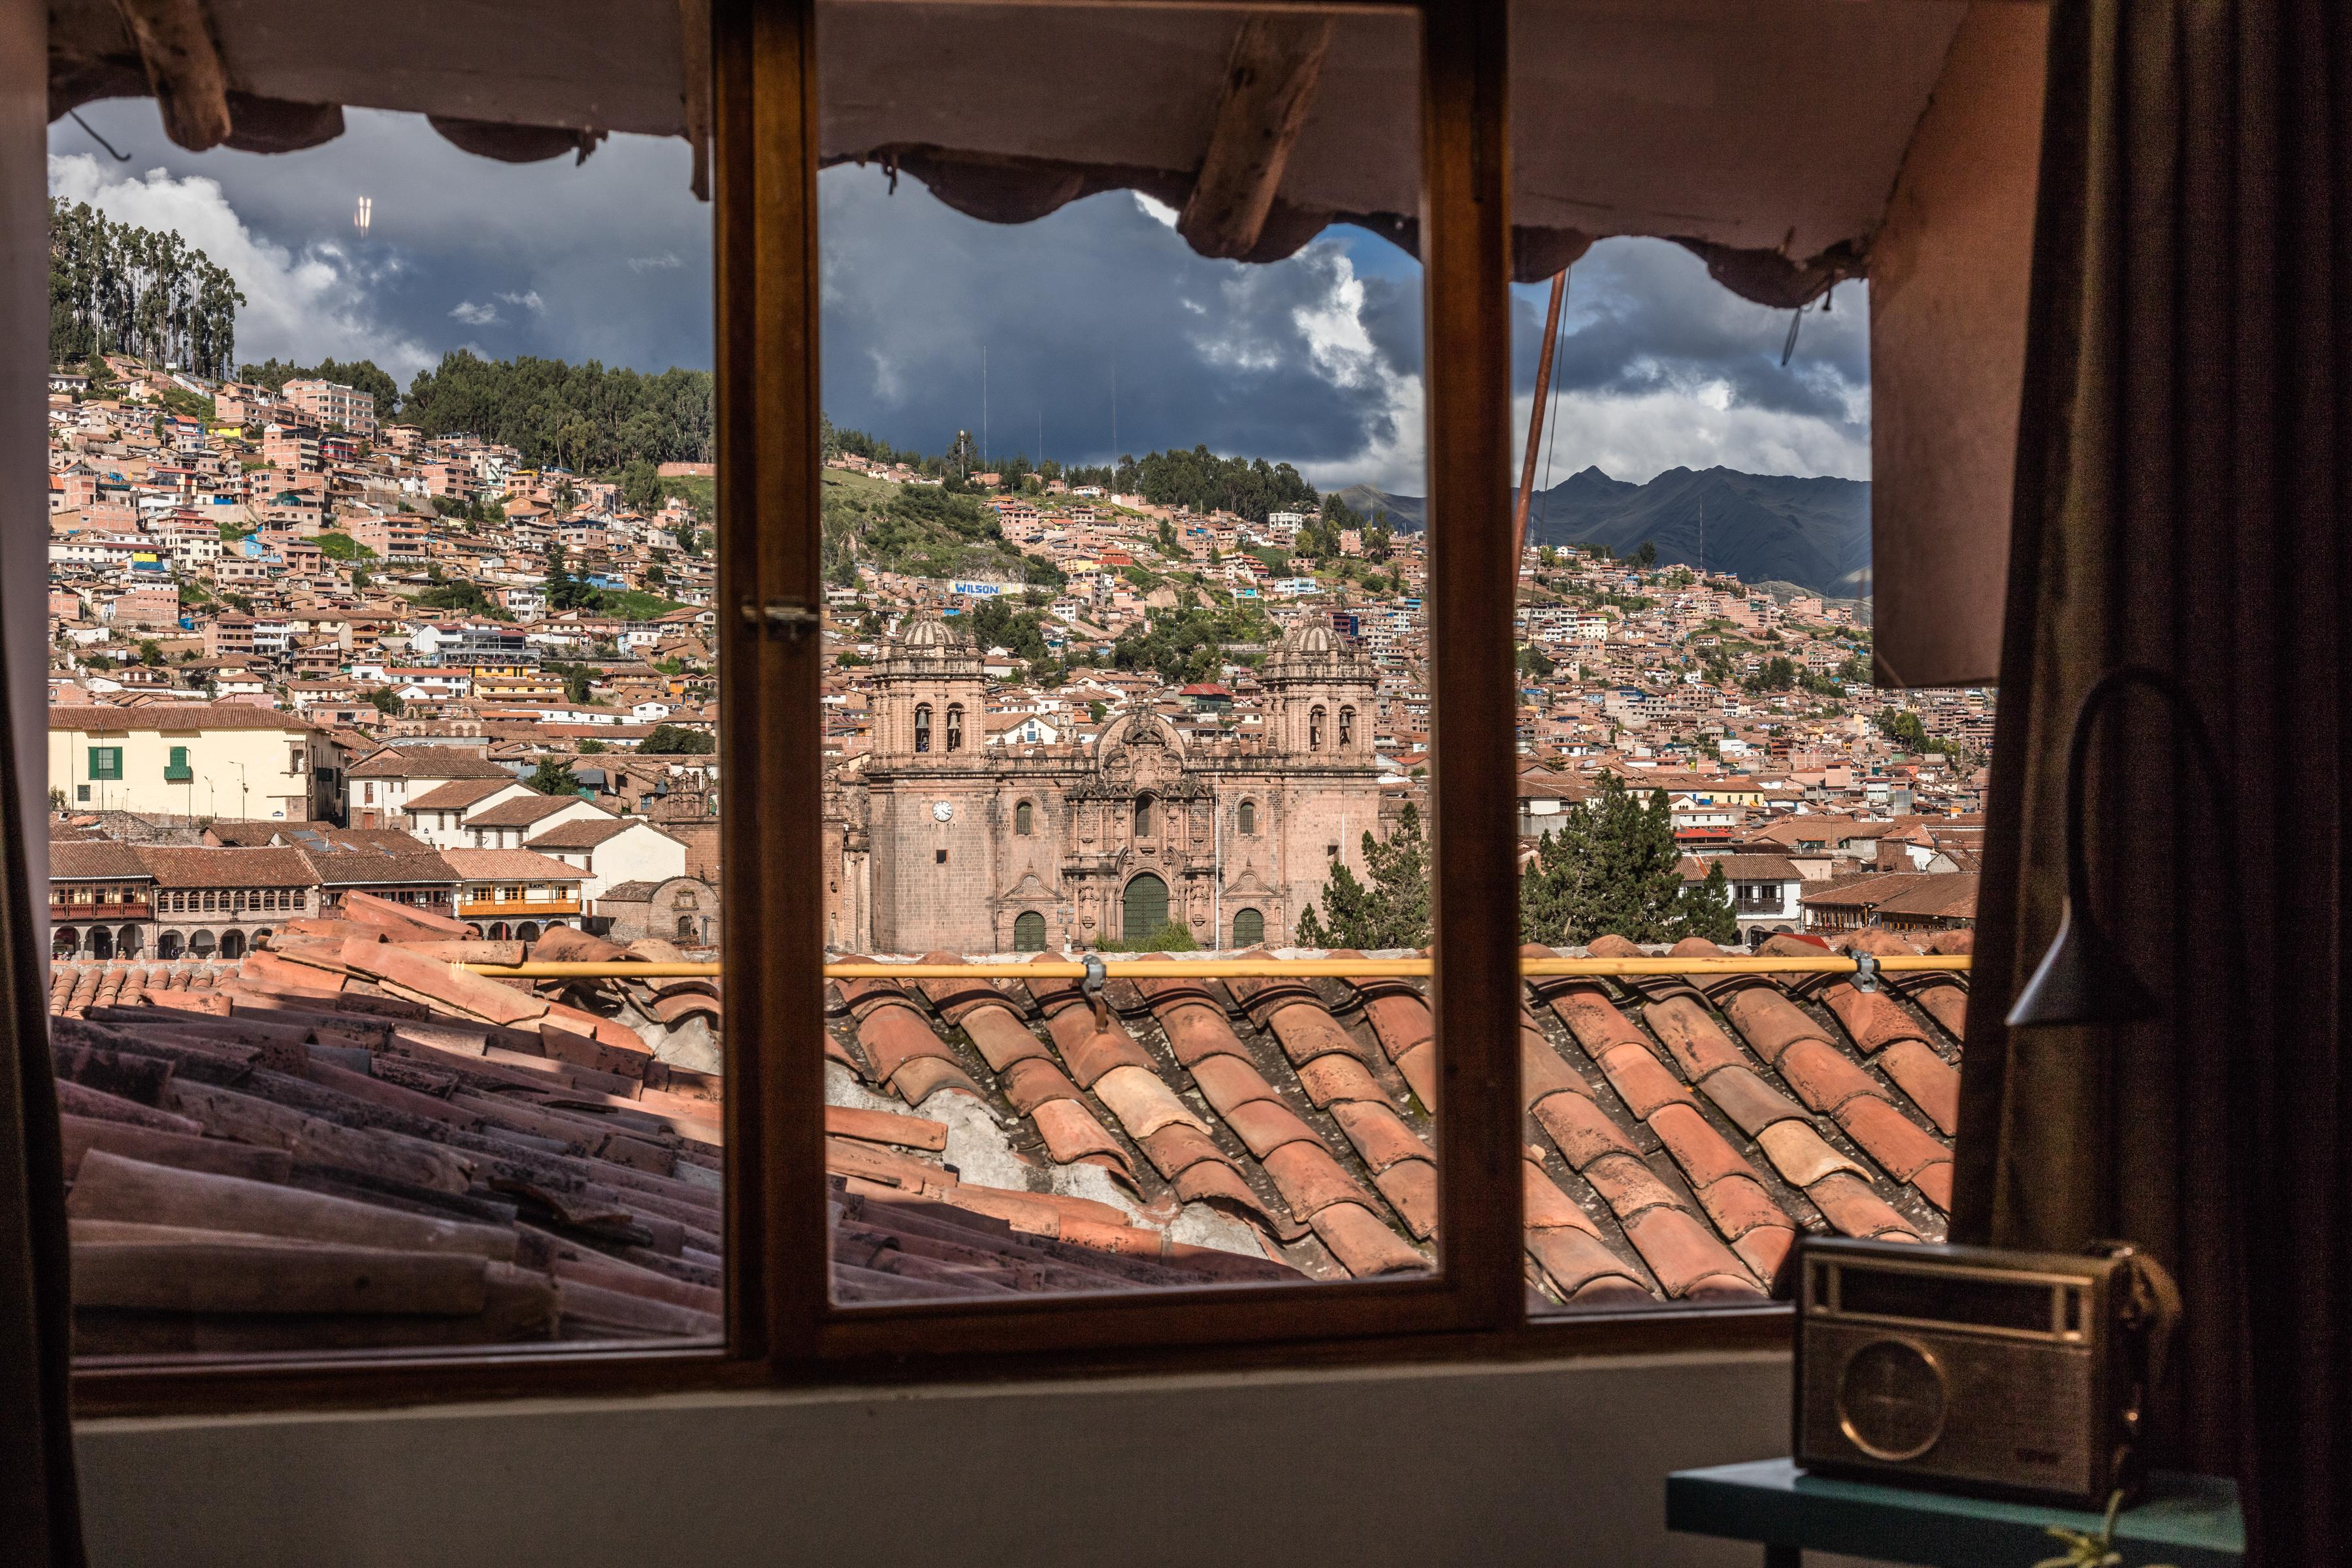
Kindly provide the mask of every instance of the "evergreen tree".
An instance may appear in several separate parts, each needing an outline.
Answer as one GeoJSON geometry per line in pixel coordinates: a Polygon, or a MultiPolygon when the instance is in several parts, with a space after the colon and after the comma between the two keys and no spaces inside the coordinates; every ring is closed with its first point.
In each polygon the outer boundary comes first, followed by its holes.
{"type": "Polygon", "coordinates": [[[1674,942],[1694,934],[1726,942],[1737,936],[1719,863],[1700,893],[1685,889],[1665,792],[1653,789],[1645,804],[1612,774],[1604,774],[1594,795],[1563,814],[1561,827],[1541,840],[1536,863],[1522,876],[1522,929],[1526,940],[1549,946],[1584,943],[1609,933],[1637,942],[1674,942]],[[1720,900],[1721,919],[1701,900],[1720,900]]]}
{"type": "Polygon", "coordinates": [[[1312,902],[1299,916],[1295,933],[1300,946],[1318,948],[1394,949],[1427,946],[1431,933],[1431,895],[1428,847],[1415,806],[1406,804],[1394,831],[1384,844],[1368,830],[1362,835],[1361,853],[1371,880],[1369,888],[1343,863],[1336,864],[1321,895],[1321,915],[1312,902]]]}
{"type": "Polygon", "coordinates": [[[569,571],[561,544],[550,544],[546,556],[544,589],[550,610],[561,612],[593,607],[596,597],[596,589],[569,571]]]}
{"type": "Polygon", "coordinates": [[[1725,946],[1738,942],[1739,934],[1729,886],[1720,859],[1710,859],[1706,878],[1698,881],[1685,881],[1681,894],[1681,906],[1677,914],[1681,937],[1697,936],[1725,946]]]}
{"type": "Polygon", "coordinates": [[[52,363],[70,363],[107,353],[127,354],[158,363],[174,363],[197,375],[226,379],[233,365],[236,310],[247,302],[230,274],[174,234],[112,221],[89,205],[51,198],[49,356],[52,363]]]}
{"type": "Polygon", "coordinates": [[[523,781],[527,787],[546,795],[571,795],[578,793],[578,784],[568,763],[555,757],[549,757],[542,760],[531,775],[523,781]]]}

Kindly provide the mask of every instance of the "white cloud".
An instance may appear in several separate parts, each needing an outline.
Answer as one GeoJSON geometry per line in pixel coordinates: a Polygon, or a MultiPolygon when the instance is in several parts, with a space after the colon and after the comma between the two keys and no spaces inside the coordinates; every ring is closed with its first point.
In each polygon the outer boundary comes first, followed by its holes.
{"type": "Polygon", "coordinates": [[[665,252],[656,256],[632,257],[625,259],[625,265],[633,272],[641,274],[648,270],[678,268],[683,266],[682,258],[674,252],[665,252]]]}
{"type": "Polygon", "coordinates": [[[448,312],[451,318],[469,326],[479,326],[497,323],[501,320],[494,304],[462,301],[448,312]]]}
{"type": "Polygon", "coordinates": [[[526,309],[534,313],[542,311],[544,308],[543,300],[534,289],[521,293],[507,292],[499,293],[496,298],[500,301],[526,309]]]}
{"type": "Polygon", "coordinates": [[[113,220],[175,233],[232,275],[247,301],[238,314],[237,357],[242,362],[277,357],[308,364],[322,358],[371,359],[402,383],[438,357],[415,340],[377,320],[372,292],[373,274],[336,244],[318,242],[298,254],[255,235],[231,208],[217,181],[198,175],[173,178],[160,167],[141,176],[117,178],[91,154],[50,155],[47,176],[50,194],[71,203],[87,203],[113,220]]]}
{"type": "MultiPolygon", "coordinates": [[[[1711,385],[1686,391],[1664,391],[1628,396],[1576,392],[1562,395],[1545,437],[1552,445],[1538,463],[1538,486],[1548,464],[1553,483],[1594,464],[1613,478],[1642,483],[1674,467],[1702,469],[1717,465],[1749,473],[1870,479],[1868,432],[1840,426],[1811,416],[1738,404],[1718,407],[1711,385]]],[[[1514,402],[1521,446],[1529,399],[1524,394],[1514,402]]]]}
{"type": "Polygon", "coordinates": [[[1180,216],[1177,209],[1138,191],[1131,194],[1139,209],[1156,221],[1171,229],[1176,226],[1180,216]]]}

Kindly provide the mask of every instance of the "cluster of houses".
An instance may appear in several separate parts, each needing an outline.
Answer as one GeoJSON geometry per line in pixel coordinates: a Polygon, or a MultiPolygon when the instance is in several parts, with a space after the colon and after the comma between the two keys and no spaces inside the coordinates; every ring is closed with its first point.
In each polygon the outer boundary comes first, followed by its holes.
{"type": "MultiPolygon", "coordinates": [[[[1519,578],[1519,826],[1527,852],[1610,773],[1638,792],[1664,791],[1689,878],[1722,858],[1743,938],[1877,925],[1918,931],[1972,926],[1980,815],[1995,707],[1989,689],[1905,693],[1901,709],[1870,684],[1866,606],[1764,589],[1672,565],[1641,568],[1591,552],[1529,548],[1519,578]],[[1884,721],[1895,711],[1914,714],[1928,747],[1908,750],[1884,721]]],[[[1326,625],[1378,672],[1371,735],[1391,793],[1417,797],[1426,784],[1432,710],[1423,604],[1427,556],[1419,532],[1341,529],[1329,561],[1297,553],[1308,515],[1277,512],[1260,522],[1055,480],[993,498],[1007,539],[1061,571],[1065,585],[1049,595],[1015,582],[922,580],[860,565],[856,585],[834,590],[827,754],[850,765],[873,749],[882,667],[898,627],[928,605],[956,617],[998,598],[1037,611],[1061,679],[1042,685],[1005,647],[980,649],[989,687],[976,721],[984,749],[1010,756],[1086,751],[1119,713],[1148,709],[1190,739],[1264,743],[1272,699],[1259,674],[1278,637],[1305,624],[1326,625]],[[1266,628],[1263,642],[1228,645],[1212,679],[1171,682],[1151,668],[1119,665],[1119,638],[1186,605],[1256,607],[1266,628]]],[[[833,467],[890,483],[938,483],[937,478],[845,455],[833,467]]]]}

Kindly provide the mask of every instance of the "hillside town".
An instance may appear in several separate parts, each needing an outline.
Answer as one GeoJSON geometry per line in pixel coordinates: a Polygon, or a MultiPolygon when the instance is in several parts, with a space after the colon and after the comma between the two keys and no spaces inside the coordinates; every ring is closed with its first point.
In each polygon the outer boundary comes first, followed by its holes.
{"type": "MultiPolygon", "coordinates": [[[[719,940],[711,480],[708,465],[662,465],[654,494],[625,498],[622,480],[527,465],[515,447],[379,420],[371,393],[318,379],[215,383],[116,355],[50,379],[51,784],[61,843],[54,912],[59,954],[234,957],[286,919],[331,914],[350,889],[452,915],[494,941],[560,926],[709,949],[719,940]]],[[[1425,801],[1433,706],[1423,635],[1424,536],[1389,523],[1378,496],[1245,517],[1031,469],[999,472],[828,452],[825,510],[857,526],[828,561],[828,914],[836,947],[908,952],[1091,948],[1179,928],[1203,948],[1289,943],[1325,880],[1425,801]],[[943,552],[896,525],[943,516],[955,526],[943,552]]],[[[1875,927],[1927,931],[1970,926],[1991,693],[1909,693],[1898,707],[1870,686],[1868,606],[1591,548],[1528,550],[1520,570],[1519,821],[1528,854],[1609,776],[1666,799],[1685,879],[1720,863],[1741,937],[1875,927]]]]}

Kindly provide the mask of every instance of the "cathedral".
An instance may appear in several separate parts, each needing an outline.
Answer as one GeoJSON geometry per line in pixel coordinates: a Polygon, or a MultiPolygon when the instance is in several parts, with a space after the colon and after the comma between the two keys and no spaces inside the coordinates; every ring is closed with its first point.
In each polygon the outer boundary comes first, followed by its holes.
{"type": "Polygon", "coordinates": [[[871,749],[836,769],[826,788],[827,942],[835,950],[886,953],[1036,952],[1145,941],[1172,921],[1204,949],[1282,944],[1338,863],[1360,873],[1361,835],[1382,836],[1381,772],[1373,747],[1376,672],[1325,624],[1294,627],[1258,673],[1266,695],[1264,736],[1210,742],[1187,737],[1149,708],[1127,707],[1103,724],[1093,746],[986,744],[982,661],[968,633],[930,611],[910,617],[873,670],[871,749]]]}

